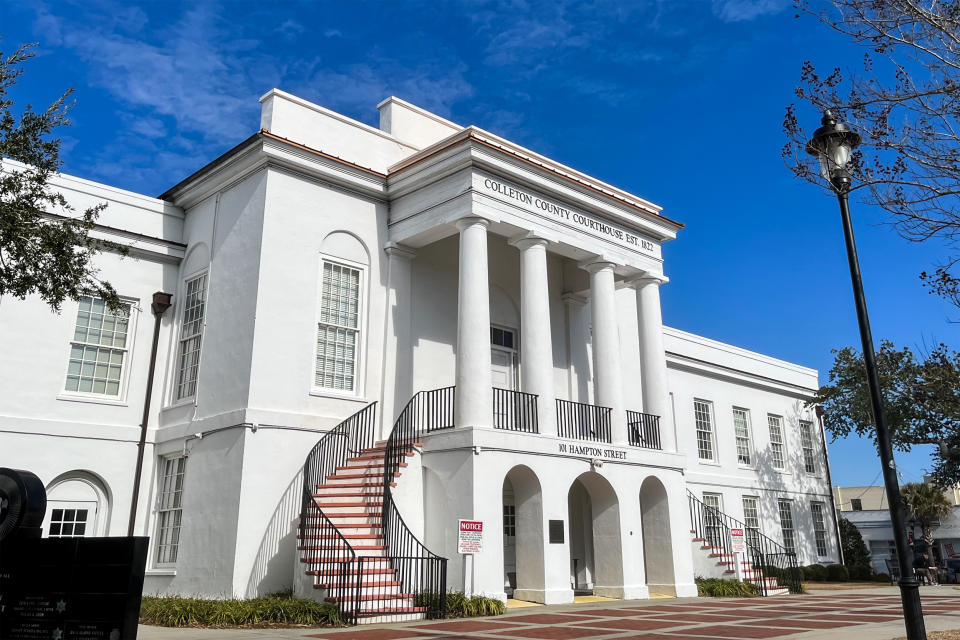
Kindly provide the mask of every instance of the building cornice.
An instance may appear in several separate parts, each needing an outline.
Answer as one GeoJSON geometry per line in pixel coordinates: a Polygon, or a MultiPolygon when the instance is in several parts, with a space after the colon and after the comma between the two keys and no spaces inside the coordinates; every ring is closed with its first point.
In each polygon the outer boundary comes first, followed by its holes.
{"type": "Polygon", "coordinates": [[[487,147],[578,187],[595,193],[648,216],[653,216],[672,227],[674,231],[683,228],[683,224],[661,215],[662,207],[580,172],[476,127],[469,127],[391,166],[389,172],[391,178],[402,174],[438,155],[442,155],[452,148],[469,142],[487,147]]]}
{"type": "Polygon", "coordinates": [[[165,192],[159,197],[169,200],[186,209],[201,201],[213,193],[270,165],[280,166],[381,200],[386,200],[386,175],[376,171],[270,133],[266,131],[260,131],[165,192]]]}

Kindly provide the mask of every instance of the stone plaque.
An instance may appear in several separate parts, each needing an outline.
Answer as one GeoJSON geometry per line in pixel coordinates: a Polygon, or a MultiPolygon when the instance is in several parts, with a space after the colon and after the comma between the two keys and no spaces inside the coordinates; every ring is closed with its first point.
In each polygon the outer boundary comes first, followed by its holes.
{"type": "Polygon", "coordinates": [[[564,520],[548,520],[549,544],[560,544],[564,543],[564,520]]]}
{"type": "Polygon", "coordinates": [[[136,636],[148,545],[148,537],[6,539],[0,542],[0,639],[9,640],[135,640],[136,636]]]}

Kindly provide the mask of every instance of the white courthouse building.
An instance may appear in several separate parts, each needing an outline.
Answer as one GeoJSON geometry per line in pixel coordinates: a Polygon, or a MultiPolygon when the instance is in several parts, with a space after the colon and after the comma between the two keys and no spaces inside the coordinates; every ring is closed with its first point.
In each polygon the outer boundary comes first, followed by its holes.
{"type": "Polygon", "coordinates": [[[288,589],[379,605],[382,612],[422,612],[425,590],[442,588],[548,603],[570,602],[581,591],[618,598],[696,595],[695,575],[759,578],[747,555],[732,557],[731,530],[745,528],[748,547],[808,564],[839,561],[822,425],[804,403],[818,387],[816,371],[662,325],[659,289],[668,281],[660,247],[683,229],[654,204],[475,127],[462,127],[394,97],[381,102],[377,129],[275,89],[262,96],[261,130],[155,198],[61,174],[52,183],[77,208],[107,203],[94,234],[128,246],[130,255],[101,254],[97,265],[129,306],[129,316],[113,314],[92,295],[53,313],[38,299],[0,301],[0,335],[6,336],[0,374],[0,466],[31,470],[43,480],[50,495],[45,535],[127,535],[141,424],[146,415],[147,436],[134,533],[152,537],[145,592],[243,598],[288,589]],[[483,522],[482,550],[470,557],[458,553],[458,519],[483,522]],[[153,293],[172,293],[172,306],[160,316],[150,407],[144,414],[155,326],[153,293]],[[313,449],[312,468],[305,484],[303,462],[313,449]],[[361,581],[353,596],[337,590],[361,581]]]}

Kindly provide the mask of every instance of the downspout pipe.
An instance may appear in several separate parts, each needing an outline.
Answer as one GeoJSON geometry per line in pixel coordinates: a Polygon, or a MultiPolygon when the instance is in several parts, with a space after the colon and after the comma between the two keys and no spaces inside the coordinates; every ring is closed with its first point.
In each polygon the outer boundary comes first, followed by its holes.
{"type": "Polygon", "coordinates": [[[154,329],[145,395],[136,465],[131,502],[128,530],[128,536],[134,535],[145,448],[152,394],[154,383],[156,363],[162,316],[172,304],[172,294],[160,292],[154,292],[152,299],[151,309],[155,319],[154,329]]]}

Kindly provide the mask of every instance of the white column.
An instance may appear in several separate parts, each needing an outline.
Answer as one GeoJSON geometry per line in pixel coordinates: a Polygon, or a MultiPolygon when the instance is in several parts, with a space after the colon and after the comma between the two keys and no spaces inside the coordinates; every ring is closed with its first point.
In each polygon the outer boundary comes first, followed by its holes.
{"type": "Polygon", "coordinates": [[[522,391],[538,395],[537,412],[539,433],[556,436],[554,369],[546,251],[547,240],[532,235],[511,242],[521,251],[521,325],[520,330],[521,366],[521,381],[522,391]]]}
{"type": "Polygon", "coordinates": [[[387,281],[387,302],[385,312],[385,325],[381,405],[379,410],[381,415],[381,439],[388,437],[396,417],[411,397],[413,392],[412,386],[413,372],[411,330],[412,326],[411,309],[412,284],[411,275],[411,261],[417,253],[412,249],[392,242],[383,247],[388,259],[387,281]]]}
{"type": "Polygon", "coordinates": [[[455,406],[455,426],[492,427],[492,389],[487,234],[488,220],[473,217],[460,220],[456,223],[460,233],[457,350],[455,406]]]}
{"type": "Polygon", "coordinates": [[[619,334],[616,309],[614,271],[615,264],[604,261],[596,261],[582,265],[590,274],[591,293],[590,297],[593,333],[594,387],[596,404],[612,408],[611,429],[613,442],[617,444],[627,444],[626,417],[623,402],[623,389],[619,334]]]}
{"type": "Polygon", "coordinates": [[[667,451],[676,451],[676,444],[674,434],[670,426],[669,393],[668,387],[659,286],[665,282],[664,278],[650,275],[639,278],[631,282],[636,291],[636,295],[641,366],[641,386],[644,412],[660,416],[660,433],[663,449],[667,451]]]}

